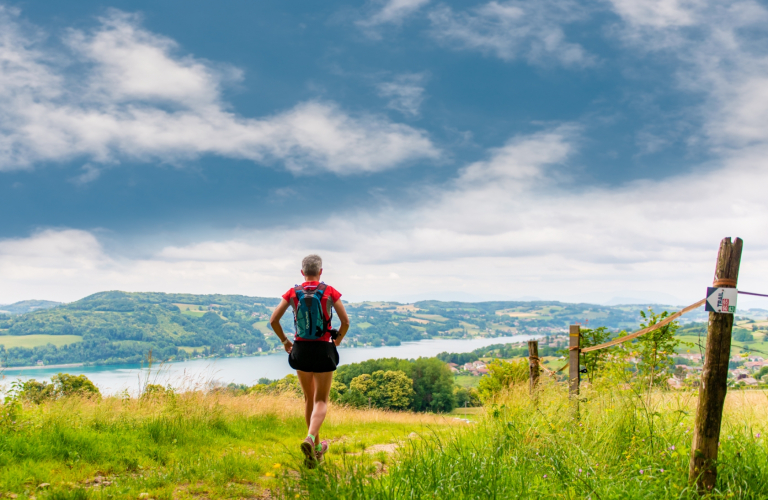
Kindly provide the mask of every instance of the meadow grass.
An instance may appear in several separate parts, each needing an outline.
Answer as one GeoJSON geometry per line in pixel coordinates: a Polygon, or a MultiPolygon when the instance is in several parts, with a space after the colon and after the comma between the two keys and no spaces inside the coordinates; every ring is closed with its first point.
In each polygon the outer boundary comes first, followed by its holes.
{"type": "MultiPolygon", "coordinates": [[[[318,470],[299,469],[299,477],[284,475],[278,494],[283,498],[344,499],[435,499],[569,498],[621,499],[700,498],[688,484],[688,468],[692,429],[697,398],[694,392],[662,392],[641,395],[626,387],[614,386],[582,391],[578,411],[562,386],[546,380],[535,402],[530,398],[525,387],[517,387],[486,408],[486,416],[473,425],[443,433],[425,432],[420,440],[407,440],[391,457],[335,455],[318,470]]],[[[728,395],[721,437],[717,489],[710,493],[712,498],[768,498],[768,450],[765,439],[768,397],[764,391],[731,391],[728,395]]]]}
{"type": "Polygon", "coordinates": [[[471,375],[454,375],[454,381],[458,386],[466,388],[476,388],[479,384],[480,377],[471,375]]]}
{"type": "MultiPolygon", "coordinates": [[[[49,498],[53,500],[99,498],[224,498],[265,497],[283,470],[301,470],[299,444],[306,434],[302,401],[292,394],[235,396],[225,392],[190,391],[178,394],[164,394],[136,399],[113,397],[98,399],[70,397],[37,405],[27,404],[20,408],[6,405],[0,423],[0,494],[20,498],[49,498]]],[[[362,411],[334,405],[321,432],[321,439],[332,439],[332,454],[359,453],[364,449],[405,439],[411,433],[444,429],[467,424],[453,418],[422,414],[396,413],[379,410],[362,411]]]]}

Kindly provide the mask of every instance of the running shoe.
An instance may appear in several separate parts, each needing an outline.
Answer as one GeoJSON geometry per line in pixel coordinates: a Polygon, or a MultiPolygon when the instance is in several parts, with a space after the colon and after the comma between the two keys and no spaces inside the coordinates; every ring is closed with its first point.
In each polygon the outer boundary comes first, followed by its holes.
{"type": "Polygon", "coordinates": [[[329,445],[327,441],[322,441],[320,445],[320,449],[316,449],[315,452],[317,462],[319,463],[323,462],[324,458],[324,454],[328,451],[329,445]]]}
{"type": "Polygon", "coordinates": [[[300,447],[302,452],[305,456],[305,466],[311,469],[316,466],[317,460],[315,453],[315,448],[313,440],[309,436],[301,443],[300,447]]]}

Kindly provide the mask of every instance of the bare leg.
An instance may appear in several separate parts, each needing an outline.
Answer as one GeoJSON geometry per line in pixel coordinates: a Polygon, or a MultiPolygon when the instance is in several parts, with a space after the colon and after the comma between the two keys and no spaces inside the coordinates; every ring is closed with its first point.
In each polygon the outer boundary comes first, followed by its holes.
{"type": "MultiPolygon", "coordinates": [[[[314,405],[309,426],[309,434],[316,436],[319,434],[319,430],[326,416],[330,390],[333,376],[333,372],[325,372],[321,373],[314,373],[314,405]]],[[[315,442],[319,442],[318,438],[315,442]]]]}
{"type": "MultiPolygon", "coordinates": [[[[301,386],[305,401],[305,420],[308,428],[309,428],[314,407],[314,402],[315,386],[313,374],[312,372],[297,371],[297,375],[301,386]]],[[[319,436],[310,432],[308,433],[315,436],[315,443],[319,442],[319,436]]]]}

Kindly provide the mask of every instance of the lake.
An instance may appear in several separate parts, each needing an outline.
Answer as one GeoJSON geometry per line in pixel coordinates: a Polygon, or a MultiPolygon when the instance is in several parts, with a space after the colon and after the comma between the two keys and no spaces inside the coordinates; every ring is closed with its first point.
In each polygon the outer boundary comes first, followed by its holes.
{"type": "MultiPolygon", "coordinates": [[[[227,384],[231,383],[253,385],[261,378],[278,379],[295,372],[289,367],[286,353],[276,353],[267,355],[248,357],[202,359],[165,364],[153,367],[151,371],[139,364],[16,370],[9,368],[5,370],[5,386],[9,381],[30,379],[47,380],[57,373],[62,372],[78,375],[83,374],[93,381],[105,395],[118,393],[126,390],[134,396],[139,392],[139,388],[147,382],[173,386],[182,390],[203,386],[212,382],[227,384]]],[[[433,356],[444,351],[457,353],[470,352],[478,348],[494,344],[514,343],[533,339],[539,336],[520,335],[509,337],[462,339],[434,339],[403,343],[399,346],[339,348],[340,365],[374,359],[394,357],[404,359],[433,356]]]]}

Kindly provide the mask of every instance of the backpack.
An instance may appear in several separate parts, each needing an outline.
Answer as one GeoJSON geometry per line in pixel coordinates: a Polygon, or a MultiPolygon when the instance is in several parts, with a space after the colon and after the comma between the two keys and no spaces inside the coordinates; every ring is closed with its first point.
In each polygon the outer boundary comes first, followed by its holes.
{"type": "Polygon", "coordinates": [[[327,287],[326,283],[320,283],[315,289],[310,288],[306,289],[301,284],[294,287],[297,299],[296,303],[293,307],[294,317],[294,322],[296,329],[296,335],[303,339],[312,340],[316,340],[322,337],[329,329],[332,313],[330,301],[326,301],[328,320],[326,320],[326,315],[323,310],[322,299],[327,287]]]}

